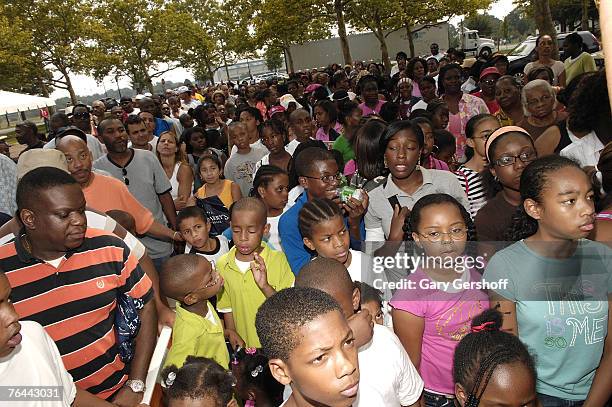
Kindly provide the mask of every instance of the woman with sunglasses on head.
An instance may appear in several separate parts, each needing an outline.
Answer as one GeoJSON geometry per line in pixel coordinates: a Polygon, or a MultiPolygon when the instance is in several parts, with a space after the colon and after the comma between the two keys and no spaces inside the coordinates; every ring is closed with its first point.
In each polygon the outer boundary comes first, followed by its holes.
{"type": "Polygon", "coordinates": [[[381,141],[381,147],[384,157],[384,163],[389,172],[388,176],[376,187],[369,192],[370,196],[369,206],[365,217],[366,241],[401,241],[403,237],[402,227],[406,216],[417,200],[426,195],[434,193],[446,193],[454,197],[467,209],[469,205],[466,195],[453,174],[447,171],[424,169],[420,164],[420,160],[424,146],[424,135],[419,125],[408,121],[399,121],[389,125],[384,134],[381,141]]]}
{"type": "Polygon", "coordinates": [[[515,243],[494,255],[486,267],[484,277],[487,282],[506,282],[490,291],[490,300],[504,315],[502,329],[518,336],[532,351],[538,363],[536,388],[541,406],[604,406],[612,395],[612,335],[606,335],[612,321],[609,310],[612,303],[612,251],[605,245],[585,239],[594,229],[595,212],[593,187],[590,179],[577,163],[564,157],[550,155],[538,159],[528,164],[521,175],[519,208],[515,214],[509,237],[515,243]]]}
{"type": "Polygon", "coordinates": [[[514,126],[508,126],[497,129],[489,136],[485,143],[485,155],[489,165],[481,174],[488,201],[478,212],[474,220],[479,240],[488,242],[503,241],[507,231],[512,223],[512,218],[520,202],[520,177],[527,164],[536,159],[537,155],[532,138],[524,129],[514,126]]]}

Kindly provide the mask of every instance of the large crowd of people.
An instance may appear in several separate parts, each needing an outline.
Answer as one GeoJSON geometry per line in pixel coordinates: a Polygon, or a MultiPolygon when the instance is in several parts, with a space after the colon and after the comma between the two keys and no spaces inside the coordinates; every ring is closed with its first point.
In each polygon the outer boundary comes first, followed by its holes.
{"type": "Polygon", "coordinates": [[[166,92],[75,105],[68,114],[58,111],[49,118],[50,134],[40,134],[36,125],[26,121],[15,126],[17,141],[26,148],[14,160],[0,149],[0,386],[15,387],[14,402],[28,385],[58,392],[29,394],[20,406],[140,406],[158,330],[164,325],[174,328],[160,378],[162,394],[157,406],[365,406],[608,406],[612,396],[612,258],[612,121],[605,72],[597,70],[577,33],[565,39],[566,61],[553,60],[551,37],[542,34],[537,41],[538,59],[527,65],[523,77],[510,76],[507,56],[482,54],[470,65],[461,51],[442,51],[433,43],[428,57],[411,59],[401,51],[391,73],[378,63],[330,66],[254,83],[184,86],[166,92]]]}

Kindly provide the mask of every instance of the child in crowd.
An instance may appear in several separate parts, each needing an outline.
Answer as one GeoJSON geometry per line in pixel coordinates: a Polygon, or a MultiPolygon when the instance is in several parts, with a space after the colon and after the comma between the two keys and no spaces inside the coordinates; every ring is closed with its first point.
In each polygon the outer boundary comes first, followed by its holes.
{"type": "Polygon", "coordinates": [[[465,164],[461,164],[457,169],[455,173],[470,202],[470,213],[473,219],[474,219],[479,209],[486,204],[487,200],[480,173],[484,171],[487,165],[485,149],[485,145],[490,135],[500,127],[496,117],[489,114],[478,114],[470,119],[467,123],[465,131],[467,139],[466,156],[470,159],[465,164]]]}
{"type": "Polygon", "coordinates": [[[364,282],[355,282],[355,286],[360,289],[360,300],[361,308],[369,311],[375,323],[382,325],[384,324],[384,316],[382,297],[382,292],[375,288],[364,282]]]}
{"type": "Polygon", "coordinates": [[[362,111],[363,116],[376,115],[380,114],[380,110],[386,101],[379,99],[379,90],[376,77],[372,75],[365,75],[359,79],[357,86],[357,90],[363,101],[359,106],[362,111]]]}
{"type": "Polygon", "coordinates": [[[204,210],[196,206],[190,206],[180,211],[176,221],[178,229],[186,242],[185,249],[185,254],[196,254],[204,257],[214,265],[220,257],[229,251],[230,242],[224,235],[210,236],[211,223],[208,219],[204,210]]]}
{"type": "Polygon", "coordinates": [[[329,148],[343,131],[342,126],[338,120],[338,112],[334,103],[326,98],[315,103],[314,110],[315,119],[318,127],[315,138],[324,142],[329,148]]]}
{"type": "Polygon", "coordinates": [[[350,249],[350,240],[349,233],[340,208],[334,201],[326,198],[317,198],[305,203],[299,213],[299,230],[302,236],[304,245],[318,256],[337,260],[347,268],[352,281],[364,281],[365,274],[361,271],[367,271],[371,268],[372,262],[370,257],[360,251],[350,249]]]}
{"type": "Polygon", "coordinates": [[[137,236],[136,229],[136,224],[135,220],[133,216],[127,212],[121,210],[113,209],[115,210],[110,210],[105,213],[113,219],[126,230],[133,235],[137,236]]]}
{"type": "Polygon", "coordinates": [[[228,157],[223,173],[226,179],[233,181],[239,185],[242,196],[248,196],[252,187],[255,164],[267,154],[267,150],[252,148],[249,144],[249,135],[247,132],[247,126],[241,122],[232,122],[229,126],[229,134],[232,141],[238,150],[228,157]]]}
{"type": "Polygon", "coordinates": [[[228,179],[223,179],[223,168],[221,158],[212,151],[201,156],[198,162],[198,173],[203,185],[188,202],[188,206],[198,205],[204,209],[211,222],[211,229],[209,233],[213,236],[219,235],[228,227],[229,221],[229,207],[235,202],[241,198],[242,194],[239,185],[228,179]]]}
{"type": "Polygon", "coordinates": [[[357,132],[360,127],[360,123],[362,118],[362,113],[357,103],[353,101],[344,101],[339,105],[338,118],[343,127],[342,134],[337,138],[333,144],[333,149],[341,153],[343,162],[345,164],[343,173],[347,176],[352,176],[357,170],[355,162],[355,149],[354,145],[357,132]]]}
{"type": "Polygon", "coordinates": [[[231,366],[231,370],[235,380],[235,392],[238,397],[244,401],[244,407],[276,407],[283,403],[283,385],[276,381],[272,375],[268,363],[268,358],[259,350],[255,348],[239,348],[232,357],[231,366]]]}
{"type": "Polygon", "coordinates": [[[468,332],[472,317],[490,306],[484,290],[456,288],[455,282],[465,283],[480,282],[480,273],[466,265],[468,261],[472,263],[477,262],[466,247],[474,237],[474,228],[468,211],[454,198],[446,194],[430,194],[420,199],[413,207],[406,225],[406,238],[416,245],[416,249],[422,251],[423,265],[415,270],[408,270],[408,281],[413,283],[415,288],[407,288],[396,291],[390,302],[392,309],[393,327],[425,382],[424,400],[426,406],[440,406],[444,402],[452,404],[454,396],[454,383],[452,379],[452,363],[454,350],[459,340],[468,332]],[[423,288],[424,281],[431,288],[423,288]],[[440,283],[448,284],[445,289],[440,283]]]}
{"type": "Polygon", "coordinates": [[[321,405],[337,407],[350,407],[355,402],[359,388],[360,372],[354,336],[337,302],[329,295],[317,289],[301,287],[283,289],[266,300],[257,312],[256,323],[257,333],[261,338],[264,352],[269,359],[268,365],[274,378],[282,384],[291,386],[292,394],[282,407],[294,407],[306,405],[321,405]]]}
{"type": "Polygon", "coordinates": [[[474,220],[479,241],[486,242],[501,241],[505,240],[506,231],[510,228],[513,216],[521,201],[520,194],[520,178],[525,166],[537,158],[537,153],[532,138],[524,129],[514,126],[506,126],[494,131],[485,142],[485,155],[489,164],[482,174],[483,183],[486,189],[488,202],[479,210],[474,220]]]}
{"type": "Polygon", "coordinates": [[[233,386],[234,380],[231,374],[216,362],[211,359],[200,357],[188,356],[184,364],[179,368],[175,365],[169,366],[162,371],[162,386],[165,390],[165,396],[167,407],[203,406],[212,407],[238,407],[237,401],[233,399],[233,386]]]}
{"type": "Polygon", "coordinates": [[[434,143],[434,154],[437,159],[445,163],[450,170],[454,170],[457,166],[456,149],[456,140],[452,133],[446,130],[438,129],[433,131],[434,143]]]}
{"type": "Polygon", "coordinates": [[[182,366],[188,356],[198,356],[211,358],[222,366],[229,366],[229,356],[225,342],[223,326],[213,306],[209,301],[220,291],[223,284],[223,280],[208,260],[201,256],[181,254],[170,258],[163,264],[159,279],[160,290],[164,295],[176,300],[176,318],[172,333],[172,345],[165,359],[165,366],[182,366]]]}
{"type": "Polygon", "coordinates": [[[238,346],[261,347],[254,324],[256,311],[265,300],[279,290],[293,285],[294,279],[284,254],[269,248],[261,239],[270,230],[267,221],[267,210],[265,204],[257,198],[249,197],[236,202],[230,209],[230,218],[233,242],[235,246],[226,254],[219,259],[217,270],[226,282],[218,297],[217,308],[223,315],[230,342],[234,350],[238,346]]]}
{"type": "Polygon", "coordinates": [[[269,226],[269,230],[264,239],[272,249],[282,251],[278,227],[280,218],[284,212],[288,202],[288,189],[289,179],[287,173],[282,169],[272,165],[263,165],[256,173],[253,185],[253,196],[261,199],[266,206],[267,210],[267,222],[269,226]]]}
{"type": "Polygon", "coordinates": [[[61,407],[67,406],[82,407],[111,407],[112,404],[76,387],[71,376],[65,368],[55,342],[50,338],[41,325],[33,321],[25,321],[19,322],[19,318],[10,299],[11,289],[9,282],[4,273],[0,273],[0,319],[2,323],[0,327],[0,384],[5,392],[4,396],[6,404],[18,406],[38,406],[61,407]],[[21,392],[27,386],[40,386],[39,390],[49,390],[49,396],[56,397],[55,401],[18,401],[21,396],[17,393],[12,397],[9,392],[9,388],[13,388],[15,392],[21,392]]]}
{"type": "Polygon", "coordinates": [[[255,174],[262,165],[273,165],[287,171],[289,170],[292,157],[290,153],[284,148],[287,143],[288,133],[284,123],[276,119],[272,119],[263,123],[262,138],[262,142],[270,152],[257,162],[254,171],[255,174]]]}
{"type": "Polygon", "coordinates": [[[453,377],[455,385],[455,397],[460,407],[473,407],[495,405],[502,399],[505,406],[534,406],[538,404],[535,387],[536,381],[536,371],[533,359],[525,346],[516,336],[501,330],[503,315],[498,311],[490,308],[474,318],[470,331],[458,344],[455,351],[453,363],[453,377]]]}
{"type": "MultiPolygon", "coordinates": [[[[354,406],[419,406],[423,389],[423,382],[399,340],[393,332],[386,327],[374,324],[372,339],[358,349],[358,354],[361,376],[359,393],[354,406]]],[[[345,267],[339,262],[333,259],[323,258],[317,258],[303,268],[296,279],[296,287],[308,287],[322,290],[334,298],[339,304],[347,321],[353,319],[360,305],[360,294],[359,289],[355,287],[345,267]]],[[[355,333],[355,338],[359,342],[359,334],[355,333]]]]}
{"type": "Polygon", "coordinates": [[[433,169],[450,171],[447,163],[437,158],[435,158],[433,153],[435,141],[434,136],[433,125],[427,117],[417,117],[411,120],[420,127],[423,132],[424,138],[424,144],[421,156],[421,165],[427,169],[433,169]]]}
{"type": "Polygon", "coordinates": [[[433,126],[433,130],[443,130],[447,129],[449,120],[449,109],[447,103],[441,99],[435,99],[430,101],[427,107],[426,111],[431,115],[431,119],[433,126]]]}
{"type": "Polygon", "coordinates": [[[576,162],[560,156],[551,155],[532,161],[522,172],[520,183],[520,197],[522,201],[515,215],[510,237],[515,243],[495,254],[487,265],[484,276],[487,282],[508,281],[507,285],[495,288],[490,292],[492,304],[498,305],[504,316],[503,330],[514,333],[531,349],[537,361],[537,392],[541,405],[605,405],[611,395],[609,375],[612,370],[612,337],[609,333],[612,301],[612,251],[608,246],[585,239],[593,230],[595,213],[593,187],[589,178],[576,162]]]}
{"type": "Polygon", "coordinates": [[[315,132],[315,128],[314,123],[310,114],[306,109],[300,108],[292,112],[289,117],[289,125],[292,133],[295,138],[288,143],[285,149],[293,156],[296,148],[299,144],[314,138],[315,132]]]}

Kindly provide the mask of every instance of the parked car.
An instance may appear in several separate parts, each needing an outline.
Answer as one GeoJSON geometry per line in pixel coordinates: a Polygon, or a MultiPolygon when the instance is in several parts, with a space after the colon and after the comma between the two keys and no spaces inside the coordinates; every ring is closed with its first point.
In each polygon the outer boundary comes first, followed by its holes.
{"type": "MultiPolygon", "coordinates": [[[[510,64],[509,73],[515,76],[522,78],[523,76],[524,67],[530,62],[537,60],[536,51],[536,39],[538,38],[533,36],[528,38],[517,46],[507,54],[510,64]]],[[[584,44],[584,50],[592,54],[600,50],[600,44],[596,37],[589,31],[578,31],[577,33],[582,37],[584,44]]],[[[570,33],[559,33],[557,36],[557,42],[561,61],[565,60],[564,55],[563,45],[565,39],[570,33]]]]}

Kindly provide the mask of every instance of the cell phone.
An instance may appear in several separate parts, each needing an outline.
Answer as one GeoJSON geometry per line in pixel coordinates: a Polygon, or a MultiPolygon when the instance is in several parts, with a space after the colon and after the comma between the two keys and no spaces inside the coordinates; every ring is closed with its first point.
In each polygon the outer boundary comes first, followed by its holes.
{"type": "Polygon", "coordinates": [[[401,210],[401,205],[398,200],[397,195],[394,195],[390,197],[389,196],[388,200],[391,205],[392,209],[394,210],[396,205],[400,207],[401,210]]]}

